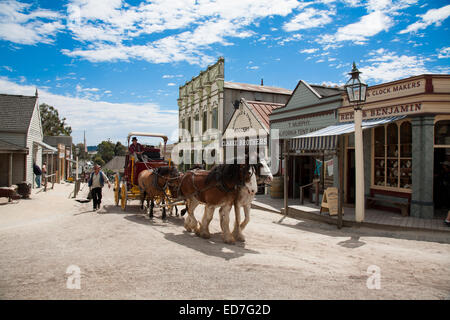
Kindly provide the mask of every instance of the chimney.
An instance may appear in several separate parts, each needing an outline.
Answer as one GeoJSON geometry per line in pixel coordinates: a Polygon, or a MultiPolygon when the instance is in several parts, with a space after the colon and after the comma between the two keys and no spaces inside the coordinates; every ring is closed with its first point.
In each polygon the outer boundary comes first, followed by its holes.
{"type": "Polygon", "coordinates": [[[36,97],[38,97],[38,89],[36,87],[35,96],[36,97]]]}
{"type": "Polygon", "coordinates": [[[265,85],[263,83],[263,78],[261,78],[261,86],[265,85]]]}

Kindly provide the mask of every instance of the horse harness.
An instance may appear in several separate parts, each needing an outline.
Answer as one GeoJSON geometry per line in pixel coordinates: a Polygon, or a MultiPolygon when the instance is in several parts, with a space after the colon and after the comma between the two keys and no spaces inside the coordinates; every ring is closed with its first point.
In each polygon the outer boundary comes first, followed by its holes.
{"type": "MultiPolygon", "coordinates": [[[[223,167],[222,170],[221,175],[217,171],[216,174],[216,179],[217,183],[213,185],[209,185],[200,190],[196,187],[195,182],[194,175],[195,177],[197,169],[192,170],[188,171],[191,172],[192,184],[195,190],[195,191],[184,198],[193,196],[195,197],[201,193],[207,190],[212,188],[216,188],[223,192],[229,193],[234,191],[245,185],[244,179],[237,184],[232,188],[227,187],[224,182],[223,179],[224,176],[223,171],[223,167]],[[222,179],[219,180],[220,175],[221,177],[222,179]]],[[[183,181],[186,176],[187,175],[184,175],[178,187],[178,194],[179,194],[183,181]]],[[[245,167],[244,167],[240,169],[240,175],[244,169],[245,167]]],[[[250,177],[255,173],[252,169],[252,172],[250,176],[250,177]]]]}

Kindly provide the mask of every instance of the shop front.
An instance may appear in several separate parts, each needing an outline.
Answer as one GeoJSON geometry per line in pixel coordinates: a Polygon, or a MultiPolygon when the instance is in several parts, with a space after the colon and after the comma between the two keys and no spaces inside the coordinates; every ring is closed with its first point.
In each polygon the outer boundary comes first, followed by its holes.
{"type": "MultiPolygon", "coordinates": [[[[450,168],[450,75],[421,75],[368,88],[367,100],[363,107],[363,122],[364,168],[366,205],[388,210],[399,210],[405,203],[411,216],[425,218],[430,218],[446,213],[450,208],[448,200],[450,192],[447,181],[450,168]],[[382,119],[386,121],[364,128],[364,123],[382,119]]],[[[345,162],[344,200],[348,203],[354,202],[355,181],[354,174],[354,135],[346,135],[345,140],[344,164],[345,162]]],[[[343,106],[339,109],[338,118],[339,125],[353,123],[353,109],[349,104],[345,96],[343,96],[343,106]]]]}
{"type": "MultiPolygon", "coordinates": [[[[279,174],[283,175],[287,172],[288,180],[287,191],[289,197],[299,199],[301,187],[309,185],[319,180],[320,195],[328,186],[336,186],[338,182],[337,171],[337,159],[332,138],[326,137],[322,139],[300,139],[296,137],[314,132],[320,129],[337,123],[337,111],[342,103],[341,88],[313,85],[300,80],[291,98],[285,106],[274,111],[270,117],[270,125],[271,131],[278,130],[280,139],[280,151],[285,140],[287,141],[287,150],[283,151],[286,156],[281,164],[282,169],[279,174]]],[[[304,197],[316,201],[314,187],[304,187],[304,197]]]]}

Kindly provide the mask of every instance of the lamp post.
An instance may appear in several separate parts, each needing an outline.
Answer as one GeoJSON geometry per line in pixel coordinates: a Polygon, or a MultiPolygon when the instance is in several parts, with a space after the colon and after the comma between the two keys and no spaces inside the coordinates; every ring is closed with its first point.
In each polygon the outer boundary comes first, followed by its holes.
{"type": "Polygon", "coordinates": [[[360,73],[355,64],[354,61],[352,71],[348,74],[352,76],[347,82],[345,86],[349,102],[353,106],[354,110],[355,141],[355,166],[356,180],[355,187],[356,191],[355,198],[355,218],[356,222],[362,222],[364,219],[364,169],[363,146],[362,123],[362,108],[360,104],[366,101],[367,84],[362,83],[359,78],[360,73]]]}

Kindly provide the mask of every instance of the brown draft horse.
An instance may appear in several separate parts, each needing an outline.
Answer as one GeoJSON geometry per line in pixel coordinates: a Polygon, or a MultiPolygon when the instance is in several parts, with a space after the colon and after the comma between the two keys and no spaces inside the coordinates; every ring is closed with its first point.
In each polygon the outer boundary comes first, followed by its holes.
{"type": "Polygon", "coordinates": [[[154,201],[155,197],[161,197],[163,206],[162,213],[162,220],[166,219],[166,208],[164,205],[167,197],[166,190],[168,188],[172,197],[177,197],[178,193],[176,180],[180,177],[178,171],[175,166],[163,166],[155,169],[141,171],[138,176],[138,183],[141,193],[141,209],[143,209],[144,200],[147,200],[147,207],[149,201],[151,202],[149,216],[149,218],[153,218],[154,201]]]}
{"type": "MultiPolygon", "coordinates": [[[[209,237],[209,231],[203,229],[199,229],[198,223],[194,215],[195,208],[201,203],[205,204],[213,213],[215,208],[220,207],[219,213],[225,243],[234,243],[235,240],[229,229],[229,213],[241,189],[246,188],[249,193],[256,194],[257,188],[254,166],[246,164],[222,164],[214,167],[211,171],[199,170],[187,171],[180,180],[179,187],[181,194],[185,197],[188,214],[184,225],[187,231],[193,231],[197,234],[205,238],[209,237]]],[[[204,223],[206,226],[206,219],[213,216],[210,214],[206,215],[204,223]]]]}
{"type": "MultiPolygon", "coordinates": [[[[235,225],[232,233],[234,240],[245,241],[245,238],[242,232],[250,220],[250,216],[251,204],[256,194],[251,192],[247,187],[240,187],[239,192],[233,203],[235,214],[235,225]],[[241,224],[241,216],[240,212],[242,207],[244,209],[245,219],[241,224]]],[[[266,161],[258,157],[259,161],[258,163],[251,165],[255,168],[256,182],[252,181],[257,185],[262,184],[271,184],[273,177],[266,161]]],[[[198,235],[209,239],[209,223],[211,222],[215,209],[216,208],[206,205],[203,217],[200,226],[200,230],[198,235]]]]}

